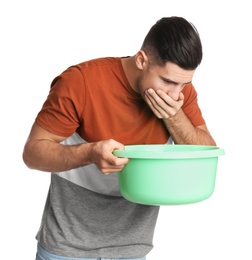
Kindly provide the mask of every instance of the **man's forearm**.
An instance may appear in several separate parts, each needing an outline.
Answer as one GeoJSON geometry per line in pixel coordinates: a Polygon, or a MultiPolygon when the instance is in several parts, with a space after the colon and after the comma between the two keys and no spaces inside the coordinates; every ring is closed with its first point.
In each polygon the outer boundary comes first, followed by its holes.
{"type": "Polygon", "coordinates": [[[87,153],[88,155],[88,144],[77,145],[73,146],[68,146],[57,143],[53,141],[47,140],[34,140],[26,143],[24,150],[23,157],[26,164],[29,168],[43,171],[52,172],[57,172],[64,171],[79,167],[89,163],[89,161],[84,159],[85,157],[88,158],[87,153]]]}
{"type": "Polygon", "coordinates": [[[186,144],[207,145],[216,145],[215,141],[214,140],[208,130],[206,126],[195,127],[190,121],[183,111],[184,110],[180,109],[175,116],[167,119],[163,119],[164,122],[175,143],[178,144],[186,144]]]}

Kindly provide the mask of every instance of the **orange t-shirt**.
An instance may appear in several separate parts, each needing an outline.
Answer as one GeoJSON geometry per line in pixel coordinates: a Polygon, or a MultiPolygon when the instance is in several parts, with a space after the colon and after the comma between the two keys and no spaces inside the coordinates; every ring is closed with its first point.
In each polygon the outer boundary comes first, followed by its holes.
{"type": "MultiPolygon", "coordinates": [[[[126,145],[131,144],[162,144],[167,143],[169,137],[169,133],[164,125],[162,120],[156,117],[142,98],[140,94],[135,92],[131,87],[127,79],[122,66],[120,58],[101,58],[84,62],[80,64],[70,67],[53,80],[49,94],[41,110],[38,114],[36,121],[40,126],[54,134],[66,137],[70,136],[76,131],[86,142],[93,142],[112,138],[126,145]]],[[[182,90],[185,97],[184,104],[182,108],[194,126],[206,124],[203,118],[197,102],[197,94],[192,84],[189,84],[182,90]]]]}

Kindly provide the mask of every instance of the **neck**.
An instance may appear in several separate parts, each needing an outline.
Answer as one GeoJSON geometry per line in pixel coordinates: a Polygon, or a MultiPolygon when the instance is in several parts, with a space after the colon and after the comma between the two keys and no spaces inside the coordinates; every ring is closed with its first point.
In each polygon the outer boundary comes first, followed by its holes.
{"type": "Polygon", "coordinates": [[[132,56],[127,58],[122,58],[121,60],[124,71],[127,78],[131,86],[134,91],[138,92],[137,87],[137,83],[136,85],[138,72],[135,61],[135,56],[132,56]]]}

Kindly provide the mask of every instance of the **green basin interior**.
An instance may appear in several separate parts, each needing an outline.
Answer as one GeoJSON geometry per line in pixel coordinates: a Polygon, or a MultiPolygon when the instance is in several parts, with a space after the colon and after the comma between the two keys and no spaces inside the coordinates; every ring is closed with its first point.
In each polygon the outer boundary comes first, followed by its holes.
{"type": "Polygon", "coordinates": [[[206,199],[211,196],[214,190],[218,160],[218,156],[224,155],[224,150],[214,146],[190,145],[131,145],[125,146],[125,150],[116,150],[112,153],[119,157],[129,157],[130,161],[118,175],[119,187],[123,197],[131,202],[148,205],[164,205],[185,204],[198,202],[206,199]]]}

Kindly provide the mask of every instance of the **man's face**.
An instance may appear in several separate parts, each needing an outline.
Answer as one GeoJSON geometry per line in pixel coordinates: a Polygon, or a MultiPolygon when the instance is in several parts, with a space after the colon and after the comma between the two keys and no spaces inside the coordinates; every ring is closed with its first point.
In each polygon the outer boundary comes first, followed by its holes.
{"type": "Polygon", "coordinates": [[[175,64],[168,61],[164,66],[147,66],[143,69],[141,78],[138,82],[138,89],[145,100],[145,91],[149,89],[153,89],[154,91],[161,90],[171,97],[175,100],[178,100],[179,94],[181,92],[185,85],[191,83],[195,70],[185,70],[181,68],[175,64]]]}

